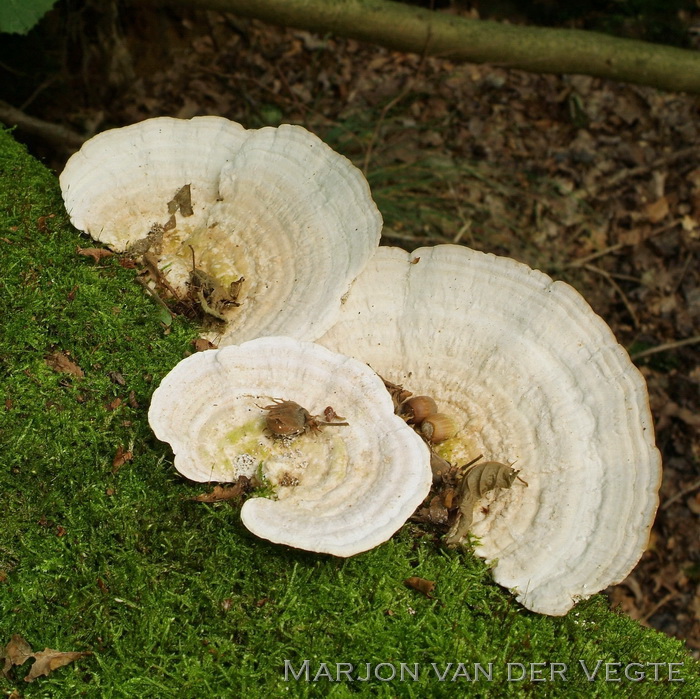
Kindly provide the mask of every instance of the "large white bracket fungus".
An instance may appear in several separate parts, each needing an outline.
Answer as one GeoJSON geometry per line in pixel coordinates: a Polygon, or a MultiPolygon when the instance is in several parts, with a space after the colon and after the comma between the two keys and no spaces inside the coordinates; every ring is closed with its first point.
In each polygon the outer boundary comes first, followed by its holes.
{"type": "Polygon", "coordinates": [[[553,615],[564,615],[575,602],[625,578],[643,553],[658,503],[660,456],[655,444],[645,382],[607,326],[573,288],[513,260],[450,245],[419,249],[410,254],[395,248],[381,248],[350,290],[338,323],[318,342],[366,362],[384,377],[414,392],[434,396],[441,411],[457,417],[461,430],[438,450],[452,462],[465,463],[481,453],[487,461],[512,462],[528,486],[516,479],[511,488],[490,493],[477,506],[471,531],[479,538],[477,552],[492,563],[495,581],[513,590],[521,603],[533,611],[553,615]]]}
{"type": "Polygon", "coordinates": [[[276,490],[276,499],[255,498],[245,501],[241,513],[243,524],[256,535],[291,547],[349,557],[386,541],[407,519],[429,493],[431,478],[429,450],[412,429],[393,413],[393,403],[380,378],[363,363],[315,344],[282,337],[267,337],[215,350],[197,353],[183,360],[165,377],[153,396],[148,419],[158,439],[169,442],[175,454],[175,467],[181,474],[194,481],[235,481],[239,475],[251,476],[259,472],[276,490]],[[266,428],[266,410],[274,399],[295,401],[313,414],[322,414],[328,405],[349,424],[324,426],[318,433],[305,433],[291,439],[273,438],[266,428]]]}
{"type": "Polygon", "coordinates": [[[74,226],[117,251],[150,252],[174,289],[185,292],[193,266],[191,245],[199,268],[225,288],[244,277],[236,299],[241,305],[225,309],[226,325],[221,344],[239,343],[263,335],[287,335],[312,341],[331,326],[345,291],[378,246],[382,221],[362,173],[303,127],[287,125],[250,130],[221,117],[199,117],[189,120],[161,117],[102,133],[89,140],[69,160],[59,179],[65,203],[74,226]],[[185,185],[190,185],[191,212],[172,200],[185,185]]]}

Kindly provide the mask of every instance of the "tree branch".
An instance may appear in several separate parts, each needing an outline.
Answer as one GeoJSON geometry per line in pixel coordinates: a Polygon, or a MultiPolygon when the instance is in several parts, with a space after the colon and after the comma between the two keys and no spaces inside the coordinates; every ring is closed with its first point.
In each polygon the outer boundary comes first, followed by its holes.
{"type": "Polygon", "coordinates": [[[381,45],[391,49],[480,63],[486,63],[538,73],[566,73],[583,74],[677,91],[700,93],[700,52],[610,36],[590,31],[517,26],[488,21],[464,18],[413,7],[388,0],[144,0],[150,4],[167,5],[178,4],[193,8],[217,10],[257,19],[273,24],[335,34],[381,45]]]}
{"type": "Polygon", "coordinates": [[[60,125],[44,121],[26,114],[20,110],[5,102],[0,99],[0,121],[9,127],[16,125],[19,129],[40,137],[58,147],[70,152],[79,149],[85,138],[76,132],[60,125]]]}

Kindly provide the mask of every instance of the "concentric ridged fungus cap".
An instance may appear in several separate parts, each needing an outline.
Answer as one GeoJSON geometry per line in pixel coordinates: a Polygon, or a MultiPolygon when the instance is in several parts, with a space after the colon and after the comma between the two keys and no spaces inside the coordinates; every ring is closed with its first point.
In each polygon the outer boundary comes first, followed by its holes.
{"type": "Polygon", "coordinates": [[[477,552],[492,563],[495,581],[513,590],[521,603],[533,611],[553,615],[564,615],[575,602],[625,578],[644,552],[658,502],[661,457],[656,449],[645,381],[608,327],[573,288],[513,260],[450,245],[406,251],[382,247],[351,288],[338,323],[318,342],[366,362],[386,379],[435,398],[441,411],[456,416],[461,430],[437,449],[449,462],[465,463],[482,453],[485,460],[513,464],[523,481],[487,494],[476,509],[471,530],[478,540],[477,552]]]}
{"type": "Polygon", "coordinates": [[[220,117],[200,117],[188,120],[161,117],[102,133],[89,140],[71,157],[59,179],[66,207],[75,226],[118,252],[151,253],[170,284],[181,293],[186,293],[195,255],[195,265],[225,288],[244,277],[237,294],[238,308],[230,304],[221,311],[227,321],[220,344],[239,343],[255,337],[278,334],[313,340],[332,325],[343,294],[378,246],[382,221],[362,173],[303,127],[287,125],[250,130],[220,117]],[[184,203],[175,196],[189,184],[184,203]]]}
{"type": "Polygon", "coordinates": [[[363,363],[314,344],[283,337],[267,337],[215,350],[197,353],[183,360],[165,377],[152,398],[148,421],[158,438],[171,444],[177,470],[192,481],[230,481],[260,473],[275,490],[277,499],[255,498],[245,501],[241,514],[244,525],[257,536],[294,547],[346,557],[365,551],[389,539],[427,496],[431,481],[429,450],[412,429],[393,413],[393,403],[381,379],[363,363]],[[276,400],[294,401],[314,415],[322,415],[330,405],[347,425],[329,424],[286,440],[272,436],[266,424],[267,408],[276,400]]]}

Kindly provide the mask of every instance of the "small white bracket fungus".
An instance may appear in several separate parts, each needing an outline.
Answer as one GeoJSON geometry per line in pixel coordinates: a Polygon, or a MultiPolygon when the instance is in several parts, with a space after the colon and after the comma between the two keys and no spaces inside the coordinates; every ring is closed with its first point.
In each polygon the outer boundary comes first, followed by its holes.
{"type": "Polygon", "coordinates": [[[189,120],[161,117],[102,133],[89,140],[69,160],[59,179],[65,203],[73,225],[119,252],[134,251],[151,253],[172,287],[184,294],[191,274],[193,249],[197,268],[226,288],[244,278],[237,292],[238,307],[231,304],[221,313],[227,318],[220,345],[236,343],[264,335],[287,335],[312,341],[331,326],[346,290],[378,246],[382,221],[361,171],[303,127],[287,125],[250,130],[221,117],[199,117],[189,120]],[[190,185],[188,207],[167,206],[185,185],[190,185]]]}
{"type": "Polygon", "coordinates": [[[367,362],[386,379],[435,398],[440,410],[458,419],[459,434],[438,447],[438,453],[452,462],[465,463],[482,453],[485,460],[513,464],[528,486],[516,480],[510,488],[487,494],[476,509],[471,531],[479,538],[477,552],[493,564],[494,580],[514,591],[520,603],[535,612],[562,616],[577,602],[626,577],[644,552],[658,503],[660,456],[656,449],[645,381],[607,326],[573,288],[513,260],[445,244],[408,253],[395,248],[381,248],[351,288],[338,323],[318,342],[367,362]]]}
{"type": "Polygon", "coordinates": [[[257,536],[294,547],[346,557],[365,551],[389,539],[428,495],[431,483],[430,452],[414,431],[393,413],[393,403],[380,378],[363,363],[315,344],[282,337],[268,337],[195,354],[178,363],[154,392],[148,418],[156,437],[170,444],[175,454],[175,467],[183,476],[196,481],[235,481],[240,474],[250,476],[259,471],[276,490],[276,499],[254,498],[245,502],[240,515],[245,526],[257,536]],[[266,407],[274,399],[294,400],[313,414],[321,414],[329,405],[348,425],[324,425],[317,431],[286,439],[274,438],[266,428],[266,407]]]}

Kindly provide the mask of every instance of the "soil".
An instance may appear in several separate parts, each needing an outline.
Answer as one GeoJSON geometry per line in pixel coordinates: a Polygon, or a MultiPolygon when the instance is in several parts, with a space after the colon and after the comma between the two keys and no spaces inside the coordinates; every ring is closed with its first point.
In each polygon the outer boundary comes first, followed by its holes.
{"type": "MultiPolygon", "coordinates": [[[[156,116],[222,115],[252,128],[282,122],[302,124],[352,159],[366,173],[385,218],[384,243],[411,248],[450,241],[519,259],[575,286],[610,325],[647,380],[664,471],[658,514],[647,552],[628,578],[607,591],[611,603],[645,624],[682,639],[700,658],[700,408],[700,100],[696,97],[577,76],[547,76],[397,53],[348,40],[274,27],[220,13],[117,8],[117,3],[87,3],[82,12],[55,11],[37,31],[53,63],[22,82],[6,100],[35,118],[66,127],[83,139],[95,132],[156,116]]],[[[40,128],[33,134],[18,130],[34,152],[59,171],[73,148],[40,128]]],[[[3,62],[1,71],[20,70],[3,62]]]]}

